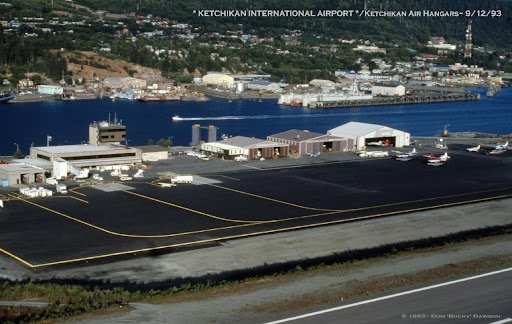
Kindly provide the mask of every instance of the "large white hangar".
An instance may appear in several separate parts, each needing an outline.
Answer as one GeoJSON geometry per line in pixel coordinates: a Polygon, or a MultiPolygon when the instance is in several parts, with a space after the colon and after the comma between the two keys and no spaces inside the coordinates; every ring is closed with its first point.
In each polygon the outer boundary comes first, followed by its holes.
{"type": "Polygon", "coordinates": [[[356,122],[350,122],[332,129],[327,132],[330,135],[346,138],[353,141],[354,145],[353,149],[361,150],[370,145],[378,145],[398,147],[408,146],[410,143],[410,134],[406,132],[381,125],[356,122]]]}

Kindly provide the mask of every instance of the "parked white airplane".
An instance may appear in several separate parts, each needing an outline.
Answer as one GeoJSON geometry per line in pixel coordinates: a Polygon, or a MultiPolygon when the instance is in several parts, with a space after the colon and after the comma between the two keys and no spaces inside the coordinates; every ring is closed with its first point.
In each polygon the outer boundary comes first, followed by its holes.
{"type": "Polygon", "coordinates": [[[477,145],[479,146],[467,148],[466,151],[471,152],[479,152],[479,151],[481,147],[481,145],[477,145]]]}
{"type": "Polygon", "coordinates": [[[428,161],[427,164],[429,166],[442,166],[444,163],[440,161],[428,161]]]}
{"type": "Polygon", "coordinates": [[[508,141],[504,144],[496,144],[495,149],[498,150],[507,150],[508,146],[509,146],[509,142],[508,141]]]}
{"type": "Polygon", "coordinates": [[[378,141],[376,142],[370,142],[365,145],[369,146],[382,146],[384,145],[382,141],[378,141]]]}
{"type": "Polygon", "coordinates": [[[427,156],[427,164],[429,165],[433,165],[441,163],[441,164],[451,158],[446,151],[444,154],[440,156],[436,156],[432,154],[425,156],[426,158],[427,156]]]}
{"type": "Polygon", "coordinates": [[[451,159],[451,155],[450,157],[446,151],[444,154],[439,157],[441,161],[441,162],[445,162],[449,159],[451,159]]]}
{"type": "Polygon", "coordinates": [[[494,149],[492,150],[487,152],[488,155],[497,155],[502,154],[506,152],[506,149],[494,149]]]}
{"type": "Polygon", "coordinates": [[[417,154],[416,149],[417,148],[413,148],[411,151],[407,152],[394,151],[394,152],[399,153],[396,156],[397,159],[402,158],[409,158],[417,154]]]}
{"type": "Polygon", "coordinates": [[[389,156],[389,153],[386,151],[372,151],[366,152],[368,151],[362,151],[364,152],[360,152],[359,155],[361,157],[373,157],[377,158],[381,157],[385,157],[389,156]]]}

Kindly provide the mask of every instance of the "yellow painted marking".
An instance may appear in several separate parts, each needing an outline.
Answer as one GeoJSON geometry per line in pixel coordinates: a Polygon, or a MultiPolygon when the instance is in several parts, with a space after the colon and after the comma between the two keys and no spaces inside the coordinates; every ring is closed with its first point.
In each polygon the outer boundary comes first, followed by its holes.
{"type": "Polygon", "coordinates": [[[194,213],[211,218],[223,221],[233,222],[240,223],[254,223],[259,221],[249,221],[225,218],[213,215],[199,211],[183,206],[172,203],[155,198],[145,195],[140,194],[126,190],[122,190],[123,192],[143,198],[157,202],[163,204],[176,208],[185,210],[194,213]]]}
{"type": "Polygon", "coordinates": [[[111,235],[124,237],[135,238],[166,238],[178,236],[182,236],[192,234],[202,233],[206,232],[222,230],[261,224],[266,222],[257,222],[249,223],[242,225],[237,225],[215,228],[186,232],[169,234],[147,235],[129,234],[121,233],[109,230],[93,224],[89,223],[66,214],[52,209],[42,205],[33,202],[23,198],[17,198],[20,200],[27,203],[40,208],[47,211],[79,223],[86,226],[93,228],[99,231],[104,232],[111,235]]]}
{"type": "Polygon", "coordinates": [[[203,183],[206,184],[206,185],[226,190],[231,191],[250,196],[270,201],[295,207],[303,209],[318,211],[324,211],[328,212],[333,211],[340,211],[342,210],[329,209],[317,208],[304,206],[284,201],[273,198],[263,196],[231,188],[218,185],[209,183],[203,183]]]}
{"type": "MultiPolygon", "coordinates": [[[[33,202],[23,198],[18,199],[22,201],[50,212],[66,218],[87,226],[95,229],[112,235],[125,237],[144,238],[150,238],[153,236],[141,235],[132,235],[115,232],[95,225],[81,220],[60,212],[52,209],[33,202]]],[[[155,236],[158,237],[162,237],[160,236],[155,236]]]]}
{"type": "Polygon", "coordinates": [[[59,261],[33,265],[31,267],[36,268],[85,261],[93,260],[110,257],[151,251],[195,245],[233,239],[237,239],[254,236],[308,228],[327,225],[350,222],[352,221],[382,217],[403,213],[428,210],[443,207],[479,202],[496,199],[512,197],[512,194],[499,196],[475,199],[463,202],[451,203],[435,206],[424,207],[399,211],[395,211],[346,219],[336,220],[304,225],[301,225],[278,229],[255,232],[228,236],[217,238],[213,238],[194,241],[161,246],[113,253],[80,258],[59,261]]]}
{"type": "Polygon", "coordinates": [[[72,188],[74,189],[70,189],[69,192],[73,192],[72,193],[86,197],[88,195],[79,192],[75,190],[79,188],[72,188]]]}
{"type": "MultiPolygon", "coordinates": [[[[229,229],[252,226],[271,223],[285,222],[288,221],[311,218],[329,215],[345,213],[351,211],[356,211],[366,209],[375,208],[379,206],[358,208],[349,210],[334,211],[316,214],[270,220],[262,221],[255,221],[241,225],[236,225],[214,228],[193,231],[170,234],[144,235],[134,234],[126,234],[112,231],[84,221],[35,203],[29,201],[21,197],[16,199],[18,199],[51,212],[82,224],[112,235],[133,238],[166,238],[194,234],[218,231],[229,229]]],[[[431,209],[474,202],[474,200],[438,205],[427,207],[431,209]]],[[[496,196],[498,197],[483,198],[488,200],[500,198],[504,196],[496,196]]],[[[401,211],[404,212],[423,210],[421,209],[416,209],[401,211]]],[[[483,192],[500,190],[502,189],[494,189],[492,190],[481,191],[483,192]]],[[[455,196],[465,195],[464,194],[452,195],[455,196]]],[[[410,203],[408,202],[403,202],[399,204],[410,203]]]]}
{"type": "Polygon", "coordinates": [[[213,175],[215,176],[222,177],[233,180],[238,181],[239,181],[241,180],[237,178],[224,175],[220,175],[220,174],[218,175],[213,175]]]}
{"type": "Polygon", "coordinates": [[[89,202],[85,200],[81,199],[77,197],[71,196],[73,195],[70,195],[66,196],[51,196],[46,198],[62,198],[73,199],[79,201],[83,203],[87,203],[88,204],[89,202]]]}
{"type": "Polygon", "coordinates": [[[1,248],[0,247],[0,252],[1,252],[16,260],[21,263],[31,268],[32,268],[36,267],[32,264],[13,254],[1,248]]]}
{"type": "Polygon", "coordinates": [[[278,203],[295,207],[303,209],[319,211],[323,211],[330,212],[330,211],[347,212],[357,211],[380,208],[407,204],[421,202],[457,197],[490,192],[511,189],[512,187],[508,187],[496,189],[492,189],[466,193],[426,198],[418,199],[409,201],[389,203],[385,204],[363,207],[348,209],[325,209],[305,206],[292,203],[273,198],[247,192],[215,184],[203,183],[207,185],[225,190],[231,191],[261,199],[267,200],[278,203]]]}

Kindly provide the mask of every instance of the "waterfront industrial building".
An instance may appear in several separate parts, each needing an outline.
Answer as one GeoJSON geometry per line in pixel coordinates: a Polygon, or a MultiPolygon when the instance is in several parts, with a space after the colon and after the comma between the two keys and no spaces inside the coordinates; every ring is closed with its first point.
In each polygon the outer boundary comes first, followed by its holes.
{"type": "Polygon", "coordinates": [[[372,95],[375,96],[405,96],[406,92],[406,90],[404,86],[400,84],[392,83],[374,83],[372,86],[372,95]]]}
{"type": "Polygon", "coordinates": [[[103,84],[107,87],[113,89],[142,89],[146,88],[147,84],[146,80],[130,77],[108,77],[104,79],[103,84]]]}
{"type": "Polygon", "coordinates": [[[201,144],[201,151],[205,152],[205,153],[218,156],[220,158],[229,159],[233,159],[238,156],[244,156],[251,160],[262,158],[271,158],[284,157],[288,156],[289,146],[288,144],[273,142],[255,138],[240,136],[237,136],[229,138],[216,142],[210,142],[201,144]]]}
{"type": "Polygon", "coordinates": [[[362,150],[370,143],[380,143],[384,144],[388,143],[389,146],[399,147],[408,146],[410,143],[410,134],[406,132],[381,125],[358,122],[350,122],[330,130],[327,133],[334,136],[343,137],[349,140],[353,143],[353,149],[362,150]]]}
{"type": "Polygon", "coordinates": [[[224,73],[216,72],[208,72],[207,74],[203,76],[202,81],[203,84],[217,87],[226,88],[230,88],[233,86],[234,82],[234,78],[230,75],[224,73]]]}
{"type": "Polygon", "coordinates": [[[341,152],[353,148],[353,140],[331,135],[329,135],[303,130],[292,129],[284,132],[268,136],[266,140],[270,141],[285,144],[289,146],[289,151],[291,154],[304,155],[320,152],[341,152]]]}
{"type": "Polygon", "coordinates": [[[37,92],[39,93],[53,95],[62,95],[64,92],[64,88],[60,86],[46,85],[38,85],[37,88],[37,92]]]}

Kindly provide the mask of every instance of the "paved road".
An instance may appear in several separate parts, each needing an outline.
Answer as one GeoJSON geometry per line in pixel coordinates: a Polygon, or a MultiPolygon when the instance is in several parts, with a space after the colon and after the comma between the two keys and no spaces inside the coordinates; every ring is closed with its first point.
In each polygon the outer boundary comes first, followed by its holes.
{"type": "Polygon", "coordinates": [[[512,318],[512,267],[501,272],[488,273],[488,275],[471,277],[465,281],[457,280],[445,285],[444,284],[426,287],[407,292],[384,296],[370,300],[312,313],[302,315],[277,321],[272,323],[292,322],[297,323],[421,323],[434,323],[454,321],[458,323],[491,323],[501,321],[505,323],[507,319],[512,318]]]}

